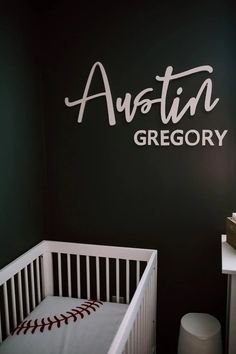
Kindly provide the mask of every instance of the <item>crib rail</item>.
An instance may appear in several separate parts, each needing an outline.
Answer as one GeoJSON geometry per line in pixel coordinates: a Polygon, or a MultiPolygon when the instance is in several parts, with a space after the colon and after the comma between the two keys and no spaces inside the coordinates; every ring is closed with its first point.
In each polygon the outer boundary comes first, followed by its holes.
{"type": "Polygon", "coordinates": [[[43,241],[0,271],[0,342],[6,338],[10,333],[38,304],[46,295],[54,295],[74,297],[126,303],[130,305],[110,349],[108,354],[150,354],[155,342],[156,294],[157,252],[152,250],[82,244],[51,241],[43,241]]]}

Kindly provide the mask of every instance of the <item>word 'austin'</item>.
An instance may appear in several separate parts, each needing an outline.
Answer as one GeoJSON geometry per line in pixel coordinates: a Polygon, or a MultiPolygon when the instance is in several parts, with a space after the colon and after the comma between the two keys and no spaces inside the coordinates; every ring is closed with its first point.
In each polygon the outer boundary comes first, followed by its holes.
{"type": "Polygon", "coordinates": [[[134,118],[138,108],[142,114],[147,114],[151,109],[153,104],[160,103],[160,113],[162,123],[166,124],[170,122],[175,123],[179,122],[188,110],[191,116],[194,116],[198,104],[201,97],[203,96],[204,100],[204,108],[207,112],[212,111],[218,102],[219,98],[212,100],[212,80],[209,78],[205,79],[201,85],[196,96],[190,98],[180,111],[179,109],[180,101],[183,90],[181,86],[177,88],[176,96],[173,100],[169,111],[167,112],[166,104],[169,86],[171,81],[179,79],[199,73],[205,72],[209,73],[213,73],[213,68],[208,65],[199,66],[181,73],[173,74],[173,66],[167,66],[164,76],[156,75],[155,80],[162,83],[161,96],[153,99],[147,97],[153,90],[153,88],[147,88],[141,91],[133,98],[130,93],[126,93],[124,98],[118,97],[114,103],[108,77],[104,67],[101,62],[96,62],[92,67],[86,83],[82,98],[72,101],[67,96],[65,99],[65,103],[67,107],[79,106],[78,122],[81,123],[83,121],[83,117],[86,105],[89,101],[103,97],[105,98],[107,108],[109,125],[113,126],[116,125],[116,120],[115,109],[119,112],[124,112],[125,119],[129,124],[134,118]],[[89,92],[91,84],[96,68],[99,69],[104,87],[104,91],[95,94],[89,95],[89,92]]]}

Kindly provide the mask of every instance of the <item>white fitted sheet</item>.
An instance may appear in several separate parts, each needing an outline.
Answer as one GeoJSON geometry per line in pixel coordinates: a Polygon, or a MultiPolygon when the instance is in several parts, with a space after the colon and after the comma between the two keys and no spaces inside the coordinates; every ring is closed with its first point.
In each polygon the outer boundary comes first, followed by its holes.
{"type": "Polygon", "coordinates": [[[127,309],[128,305],[104,302],[102,304],[86,300],[64,297],[48,296],[34,309],[26,319],[27,321],[17,327],[13,335],[10,335],[0,346],[0,354],[91,354],[106,354],[117,331],[127,309]]]}

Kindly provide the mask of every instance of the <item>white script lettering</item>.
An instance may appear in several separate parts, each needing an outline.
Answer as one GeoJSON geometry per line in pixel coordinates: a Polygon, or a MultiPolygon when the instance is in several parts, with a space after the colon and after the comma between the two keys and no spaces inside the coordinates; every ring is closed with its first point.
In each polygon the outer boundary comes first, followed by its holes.
{"type": "MultiPolygon", "coordinates": [[[[203,72],[213,73],[213,69],[211,66],[207,65],[197,67],[177,74],[173,74],[173,66],[167,66],[164,76],[156,76],[156,81],[161,82],[162,86],[161,97],[154,99],[147,98],[147,95],[153,92],[153,88],[147,88],[138,93],[133,99],[131,93],[126,93],[123,99],[119,97],[117,98],[115,107],[109,82],[104,66],[100,62],[96,62],[92,67],[84,90],[82,98],[71,102],[67,96],[65,99],[65,106],[70,107],[80,105],[78,117],[78,123],[82,123],[85,108],[87,103],[92,100],[103,97],[106,99],[106,104],[107,108],[109,125],[114,126],[116,123],[115,108],[119,112],[124,112],[125,119],[129,124],[134,118],[138,108],[142,114],[147,114],[151,109],[153,104],[160,103],[161,122],[165,124],[170,122],[177,123],[181,120],[187,111],[189,111],[190,115],[194,116],[200,99],[205,93],[204,102],[204,108],[207,112],[212,111],[220,99],[218,98],[212,101],[212,82],[210,78],[207,78],[200,87],[196,96],[190,98],[179,112],[180,97],[183,91],[183,87],[178,87],[177,92],[177,96],[174,98],[168,113],[167,112],[166,104],[170,82],[184,77],[203,72]],[[104,87],[104,91],[89,96],[89,91],[96,67],[99,69],[104,87]]],[[[204,140],[208,141],[209,137],[204,140]]]]}

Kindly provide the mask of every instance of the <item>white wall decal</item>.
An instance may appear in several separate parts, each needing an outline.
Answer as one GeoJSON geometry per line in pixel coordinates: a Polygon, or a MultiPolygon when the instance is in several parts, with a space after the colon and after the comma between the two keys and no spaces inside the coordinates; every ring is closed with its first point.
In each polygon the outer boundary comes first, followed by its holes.
{"type": "MultiPolygon", "coordinates": [[[[211,74],[214,69],[208,65],[199,66],[183,72],[173,74],[173,66],[167,66],[164,76],[156,75],[155,80],[162,84],[160,97],[151,99],[149,94],[154,92],[154,88],[146,88],[141,91],[134,97],[128,92],[124,95],[124,98],[119,97],[114,100],[106,71],[102,63],[96,62],[91,69],[85,87],[82,98],[73,101],[66,97],[65,100],[65,106],[70,107],[79,106],[78,123],[82,123],[86,105],[92,100],[96,99],[105,98],[109,125],[114,127],[117,123],[115,111],[124,112],[125,121],[129,123],[132,122],[138,109],[143,114],[147,114],[151,109],[154,104],[160,104],[160,117],[163,124],[173,123],[174,124],[178,123],[184,116],[188,112],[190,116],[194,116],[200,100],[204,102],[204,108],[206,112],[212,111],[219,101],[219,98],[212,99],[212,81],[209,77],[203,81],[198,91],[196,96],[191,97],[184,106],[180,110],[181,95],[183,91],[183,87],[179,86],[176,92],[176,96],[173,100],[168,112],[166,103],[168,95],[168,90],[170,85],[173,80],[181,80],[182,78],[204,72],[211,74]],[[94,74],[96,69],[99,70],[104,87],[104,91],[90,95],[89,93],[94,74]]],[[[192,146],[200,144],[203,146],[208,145],[216,145],[221,146],[224,138],[228,131],[219,132],[218,130],[211,131],[203,129],[201,133],[193,129],[185,133],[181,130],[176,130],[172,132],[168,130],[163,130],[159,132],[160,141],[157,140],[158,132],[153,130],[145,131],[141,130],[136,132],[134,136],[134,142],[138,145],[156,145],[167,146],[171,144],[178,146],[185,144],[192,146]]]]}

